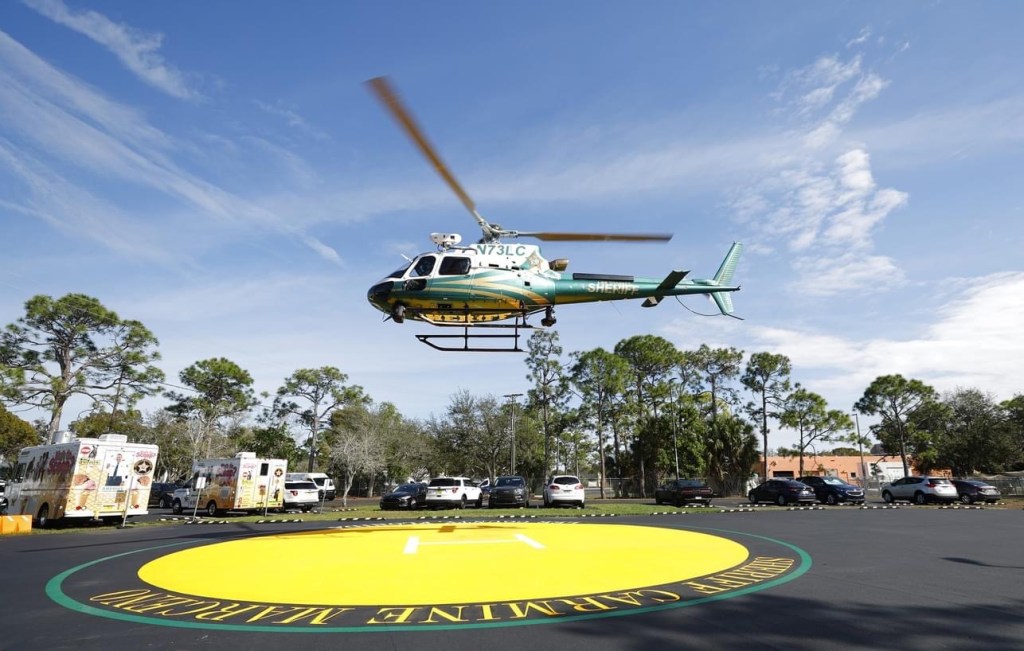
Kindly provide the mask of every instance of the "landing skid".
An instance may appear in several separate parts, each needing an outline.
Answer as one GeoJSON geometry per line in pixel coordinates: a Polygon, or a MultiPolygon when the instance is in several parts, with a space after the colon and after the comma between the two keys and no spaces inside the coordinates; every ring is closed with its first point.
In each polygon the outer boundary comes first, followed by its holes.
{"type": "Polygon", "coordinates": [[[526,335],[520,330],[532,330],[534,326],[527,324],[524,316],[516,317],[514,324],[450,324],[436,323],[437,327],[462,328],[461,334],[419,334],[415,337],[421,342],[437,350],[448,352],[525,352],[519,345],[519,338],[526,335]],[[493,329],[512,330],[512,333],[503,333],[487,334],[476,332],[471,332],[471,329],[486,329],[493,329]],[[507,344],[502,347],[479,344],[476,342],[491,342],[507,344]],[[461,346],[455,345],[445,345],[445,342],[453,342],[461,341],[461,346]],[[437,339],[442,343],[434,343],[437,339]]]}

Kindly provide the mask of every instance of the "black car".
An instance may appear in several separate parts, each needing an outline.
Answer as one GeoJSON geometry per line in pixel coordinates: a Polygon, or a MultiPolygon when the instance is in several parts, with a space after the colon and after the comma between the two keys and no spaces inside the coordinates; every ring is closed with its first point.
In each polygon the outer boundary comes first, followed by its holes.
{"type": "Polygon", "coordinates": [[[380,504],[380,510],[414,510],[422,507],[426,505],[427,485],[423,483],[407,483],[399,486],[392,491],[381,497],[380,504]]]}
{"type": "Polygon", "coordinates": [[[748,492],[748,499],[753,504],[760,502],[773,502],[781,506],[794,503],[805,504],[813,504],[818,502],[813,489],[809,486],[793,479],[769,479],[748,492]]]}
{"type": "Polygon", "coordinates": [[[520,476],[499,476],[495,481],[490,491],[488,504],[489,508],[498,508],[503,506],[518,507],[529,507],[529,491],[524,478],[520,476]]]}
{"type": "Polygon", "coordinates": [[[814,491],[818,501],[832,505],[846,502],[859,504],[863,504],[865,500],[865,494],[863,489],[857,486],[849,484],[836,477],[830,476],[804,476],[796,480],[811,487],[814,491]]]}
{"type": "Polygon", "coordinates": [[[998,502],[1001,498],[1001,493],[999,489],[983,481],[977,480],[951,480],[956,488],[960,501],[966,504],[971,504],[981,501],[991,504],[998,502]]]}
{"type": "Polygon", "coordinates": [[[151,487],[149,499],[149,507],[171,508],[173,501],[173,493],[180,486],[173,483],[154,482],[151,487]]]}
{"type": "Polygon", "coordinates": [[[713,490],[703,481],[694,479],[674,479],[657,488],[655,492],[655,504],[669,503],[679,507],[687,503],[695,503],[710,505],[714,494],[713,490]]]}

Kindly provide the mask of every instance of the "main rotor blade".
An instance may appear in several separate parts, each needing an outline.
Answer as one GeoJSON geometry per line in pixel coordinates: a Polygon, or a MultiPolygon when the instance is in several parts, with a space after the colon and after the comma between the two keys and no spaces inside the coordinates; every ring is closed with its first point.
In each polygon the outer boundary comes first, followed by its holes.
{"type": "Polygon", "coordinates": [[[533,237],[545,241],[621,241],[644,242],[668,242],[674,234],[623,234],[601,233],[575,233],[553,232],[527,232],[519,231],[517,236],[533,237]]]}
{"type": "Polygon", "coordinates": [[[486,223],[476,211],[474,202],[463,189],[427,139],[421,128],[417,125],[410,112],[402,103],[396,91],[386,77],[376,77],[366,82],[380,101],[390,112],[392,116],[399,124],[457,196],[483,227],[486,223]]]}

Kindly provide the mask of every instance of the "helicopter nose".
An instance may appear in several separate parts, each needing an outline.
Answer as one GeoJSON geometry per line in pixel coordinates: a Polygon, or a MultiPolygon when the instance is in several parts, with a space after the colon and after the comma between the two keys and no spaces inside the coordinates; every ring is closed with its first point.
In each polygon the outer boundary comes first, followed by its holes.
{"type": "Polygon", "coordinates": [[[368,290],[367,297],[370,302],[382,310],[386,310],[386,302],[390,294],[393,287],[393,281],[384,281],[373,286],[368,290]]]}

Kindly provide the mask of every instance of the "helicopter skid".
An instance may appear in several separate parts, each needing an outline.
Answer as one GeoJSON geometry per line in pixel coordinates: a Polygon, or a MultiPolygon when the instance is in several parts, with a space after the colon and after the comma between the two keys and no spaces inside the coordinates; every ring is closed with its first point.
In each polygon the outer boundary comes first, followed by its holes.
{"type": "Polygon", "coordinates": [[[448,352],[524,352],[519,343],[520,337],[525,335],[520,330],[531,330],[535,327],[525,322],[525,313],[515,317],[515,323],[465,323],[461,324],[438,322],[431,322],[434,326],[463,329],[461,334],[417,334],[416,338],[421,342],[437,350],[448,352]],[[482,329],[513,331],[489,333],[478,332],[482,329]],[[445,345],[448,341],[453,343],[461,341],[461,345],[445,345]],[[492,342],[496,345],[483,345],[492,342]],[[497,346],[500,342],[505,346],[497,346]]]}

